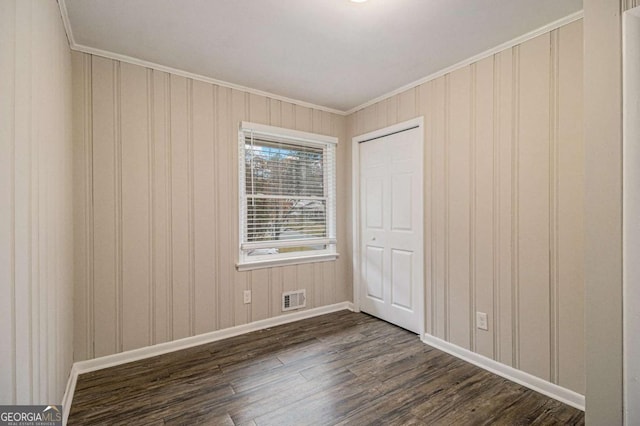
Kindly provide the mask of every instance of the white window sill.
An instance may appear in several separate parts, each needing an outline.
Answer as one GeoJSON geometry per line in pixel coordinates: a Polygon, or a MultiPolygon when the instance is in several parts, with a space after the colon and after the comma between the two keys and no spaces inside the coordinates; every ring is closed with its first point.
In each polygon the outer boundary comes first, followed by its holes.
{"type": "Polygon", "coordinates": [[[329,254],[324,254],[308,256],[304,256],[284,258],[249,262],[237,263],[235,268],[239,271],[245,271],[257,269],[293,265],[309,263],[313,263],[330,261],[334,261],[339,257],[339,253],[333,253],[329,254]]]}

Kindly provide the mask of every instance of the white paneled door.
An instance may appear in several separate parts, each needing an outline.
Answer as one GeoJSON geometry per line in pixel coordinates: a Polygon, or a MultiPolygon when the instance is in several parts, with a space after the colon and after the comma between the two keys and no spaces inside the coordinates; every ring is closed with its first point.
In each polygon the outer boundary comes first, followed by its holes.
{"type": "Polygon", "coordinates": [[[360,209],[359,216],[360,238],[360,310],[416,333],[421,333],[423,301],[423,215],[422,127],[416,127],[385,136],[359,142],[359,155],[360,209]]]}

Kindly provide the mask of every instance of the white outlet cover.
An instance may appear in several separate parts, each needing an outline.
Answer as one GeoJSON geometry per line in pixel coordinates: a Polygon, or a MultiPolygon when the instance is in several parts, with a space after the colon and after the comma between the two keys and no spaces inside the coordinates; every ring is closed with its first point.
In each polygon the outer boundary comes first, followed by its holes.
{"type": "Polygon", "coordinates": [[[488,317],[486,313],[481,312],[477,312],[476,315],[476,325],[478,329],[484,330],[488,331],[488,317]]]}

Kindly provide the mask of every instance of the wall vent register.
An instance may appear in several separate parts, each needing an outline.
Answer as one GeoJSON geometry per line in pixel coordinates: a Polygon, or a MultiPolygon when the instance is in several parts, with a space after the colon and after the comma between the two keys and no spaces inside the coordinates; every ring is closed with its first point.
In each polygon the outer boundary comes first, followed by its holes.
{"type": "Polygon", "coordinates": [[[299,309],[306,307],[306,289],[297,290],[288,292],[282,293],[282,312],[287,311],[299,309]]]}

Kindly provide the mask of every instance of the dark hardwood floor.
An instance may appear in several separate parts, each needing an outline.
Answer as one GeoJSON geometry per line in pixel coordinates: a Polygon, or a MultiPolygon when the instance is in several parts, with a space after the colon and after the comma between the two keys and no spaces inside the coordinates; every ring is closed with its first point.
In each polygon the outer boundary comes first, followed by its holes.
{"type": "Polygon", "coordinates": [[[365,314],[344,311],[271,328],[185,350],[81,375],[78,380],[68,425],[108,424],[253,425],[413,424],[443,425],[496,424],[513,425],[584,424],[584,413],[421,343],[416,335],[365,314]]]}

